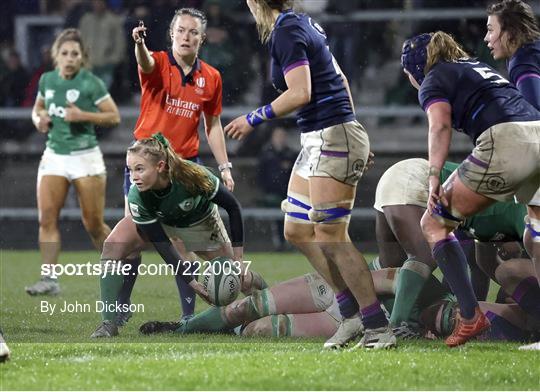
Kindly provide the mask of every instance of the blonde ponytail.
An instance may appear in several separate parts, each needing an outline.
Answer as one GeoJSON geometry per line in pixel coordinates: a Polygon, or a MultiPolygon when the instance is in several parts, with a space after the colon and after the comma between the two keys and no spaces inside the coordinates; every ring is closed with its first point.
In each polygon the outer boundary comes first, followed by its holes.
{"type": "Polygon", "coordinates": [[[441,61],[450,62],[454,62],[460,59],[470,58],[470,55],[447,33],[440,31],[438,31],[432,34],[431,39],[427,48],[427,60],[425,68],[425,74],[427,74],[432,67],[437,63],[441,61]]]}
{"type": "Polygon", "coordinates": [[[157,133],[150,138],[143,139],[136,141],[133,145],[128,148],[127,152],[142,155],[156,164],[160,161],[164,161],[167,166],[167,175],[170,180],[174,180],[182,184],[193,197],[200,194],[211,194],[214,189],[214,184],[205,169],[198,165],[188,162],[177,155],[171,147],[168,141],[161,133],[157,133]]]}

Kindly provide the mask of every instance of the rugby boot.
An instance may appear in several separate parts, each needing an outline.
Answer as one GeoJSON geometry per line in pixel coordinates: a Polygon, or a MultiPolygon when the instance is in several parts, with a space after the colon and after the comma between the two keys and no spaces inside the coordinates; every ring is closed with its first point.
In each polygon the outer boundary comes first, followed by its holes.
{"type": "Polygon", "coordinates": [[[4,362],[9,359],[10,353],[10,351],[6,343],[5,342],[1,330],[0,333],[0,362],[4,362]]]}
{"type": "Polygon", "coordinates": [[[475,319],[471,322],[464,321],[458,311],[456,318],[456,324],[452,333],[445,341],[446,345],[450,347],[455,347],[464,344],[472,338],[480,334],[484,331],[490,328],[490,322],[484,314],[480,310],[478,306],[475,310],[475,319]]]}
{"type": "Polygon", "coordinates": [[[118,334],[118,328],[115,323],[109,320],[104,320],[98,327],[91,336],[91,338],[107,338],[111,337],[119,335],[118,334]]]}
{"type": "Polygon", "coordinates": [[[357,339],[364,332],[364,328],[360,316],[355,316],[355,317],[343,319],[334,335],[327,340],[324,344],[323,349],[340,349],[345,347],[351,342],[357,339]]]}
{"type": "Polygon", "coordinates": [[[524,345],[519,347],[519,350],[540,350],[540,341],[527,345],[524,345]]]}
{"type": "Polygon", "coordinates": [[[386,326],[378,328],[370,329],[365,329],[364,334],[360,342],[355,345],[351,350],[361,349],[363,348],[376,350],[380,349],[384,349],[395,348],[397,344],[396,341],[396,337],[393,332],[391,326],[386,326]]]}
{"type": "Polygon", "coordinates": [[[58,295],[61,290],[57,279],[53,279],[45,276],[41,278],[38,282],[30,286],[26,286],[25,290],[28,294],[33,296],[40,295],[58,295]]]}

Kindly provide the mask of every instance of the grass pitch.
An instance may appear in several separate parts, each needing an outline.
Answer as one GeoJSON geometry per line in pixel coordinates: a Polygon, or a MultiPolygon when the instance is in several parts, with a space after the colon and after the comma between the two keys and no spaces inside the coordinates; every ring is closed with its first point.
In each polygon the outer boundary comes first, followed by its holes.
{"type": "MultiPolygon", "coordinates": [[[[399,349],[382,352],[325,352],[321,350],[323,340],[275,339],[249,339],[232,336],[201,335],[181,336],[172,335],[144,336],[138,333],[138,326],[147,320],[172,320],[178,317],[179,307],[173,278],[164,276],[139,276],[132,300],[145,305],[144,313],[135,314],[119,337],[105,341],[90,340],[89,336],[100,322],[100,316],[95,311],[49,315],[40,311],[40,301],[45,300],[61,306],[64,301],[93,304],[99,295],[98,277],[78,276],[60,278],[63,293],[57,297],[31,297],[24,293],[24,286],[33,283],[39,276],[39,256],[37,252],[13,252],[1,251],[0,256],[0,322],[12,352],[12,360],[0,366],[0,389],[5,390],[111,390],[115,389],[202,390],[318,390],[322,389],[341,390],[360,389],[391,390],[534,390],[540,387],[540,370],[538,364],[538,352],[520,352],[516,343],[470,343],[460,349],[447,349],[441,341],[400,342],[399,349]]],[[[261,254],[248,254],[253,261],[252,267],[261,272],[270,284],[300,275],[310,270],[308,263],[299,254],[261,254]]],[[[78,263],[95,262],[98,256],[93,252],[63,252],[60,259],[64,263],[78,263]]],[[[159,256],[151,252],[144,255],[145,262],[159,262],[159,256]]],[[[207,306],[198,300],[197,312],[207,306]]]]}

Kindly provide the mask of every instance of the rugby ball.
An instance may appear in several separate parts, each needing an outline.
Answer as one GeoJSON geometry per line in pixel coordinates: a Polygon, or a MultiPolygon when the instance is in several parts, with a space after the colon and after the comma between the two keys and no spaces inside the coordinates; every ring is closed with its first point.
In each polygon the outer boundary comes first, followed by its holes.
{"type": "Polygon", "coordinates": [[[225,306],[231,303],[237,298],[241,288],[241,284],[237,269],[234,268],[233,263],[228,257],[217,257],[211,261],[203,276],[203,285],[209,295],[210,301],[217,306],[225,306]]]}

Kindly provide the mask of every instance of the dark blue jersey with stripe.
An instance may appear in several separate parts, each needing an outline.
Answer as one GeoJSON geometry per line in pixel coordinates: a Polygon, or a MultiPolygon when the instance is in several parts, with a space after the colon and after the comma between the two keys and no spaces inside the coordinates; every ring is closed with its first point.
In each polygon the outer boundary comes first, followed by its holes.
{"type": "Polygon", "coordinates": [[[299,110],[297,114],[297,124],[302,132],[308,132],[351,121],[355,119],[347,91],[341,75],[338,73],[334,58],[328,47],[324,30],[307,15],[287,11],[280,14],[277,20],[269,42],[271,57],[271,75],[274,86],[280,92],[287,90],[284,74],[299,66],[310,65],[312,94],[310,102],[299,110]]]}
{"type": "Polygon", "coordinates": [[[470,59],[454,62],[439,62],[428,73],[419,90],[419,103],[426,112],[432,103],[443,101],[447,102],[451,105],[452,117],[452,127],[458,131],[465,133],[475,142],[478,136],[487,129],[499,123],[510,122],[535,121],[540,120],[540,112],[524,99],[517,89],[497,72],[486,64],[470,59]]]}
{"type": "Polygon", "coordinates": [[[515,52],[508,62],[508,71],[510,80],[520,91],[524,97],[538,109],[540,109],[540,39],[532,43],[526,44],[519,48],[515,52]]]}
{"type": "Polygon", "coordinates": [[[528,75],[534,75],[540,78],[540,40],[533,42],[535,43],[526,44],[519,48],[509,60],[508,63],[508,70],[510,81],[517,86],[520,80],[528,75]]]}

